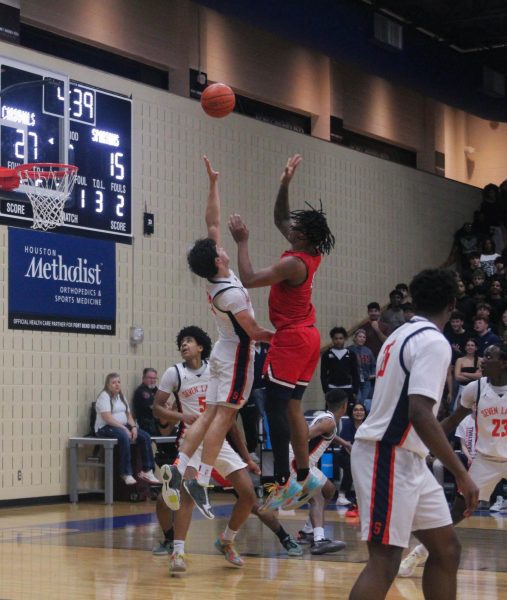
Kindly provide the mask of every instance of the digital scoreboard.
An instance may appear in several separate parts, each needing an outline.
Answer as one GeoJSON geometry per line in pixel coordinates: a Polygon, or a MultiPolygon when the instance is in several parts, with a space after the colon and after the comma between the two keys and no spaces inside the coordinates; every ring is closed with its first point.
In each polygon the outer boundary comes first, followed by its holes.
{"type": "MultiPolygon", "coordinates": [[[[11,168],[24,163],[45,162],[74,164],[79,168],[75,188],[65,207],[64,224],[57,231],[113,239],[130,244],[132,233],[132,101],[128,97],[69,79],[64,75],[50,72],[0,58],[0,165],[11,168]]],[[[30,227],[32,223],[32,208],[25,194],[18,191],[8,192],[0,191],[0,222],[30,227]]]]}

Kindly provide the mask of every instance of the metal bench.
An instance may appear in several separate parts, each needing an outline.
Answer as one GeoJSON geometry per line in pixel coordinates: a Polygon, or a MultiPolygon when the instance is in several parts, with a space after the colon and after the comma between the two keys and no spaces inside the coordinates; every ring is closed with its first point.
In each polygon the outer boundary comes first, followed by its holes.
{"type": "MultiPolygon", "coordinates": [[[[79,493],[104,493],[104,504],[113,504],[113,479],[114,475],[113,462],[113,456],[114,446],[118,443],[116,439],[110,438],[82,437],[70,437],[69,442],[69,498],[71,503],[77,503],[78,499],[79,493]],[[91,489],[79,489],[79,467],[104,469],[104,487],[91,489]],[[104,462],[90,460],[79,462],[78,449],[84,446],[102,446],[104,449],[104,462]]],[[[176,436],[158,436],[150,438],[155,444],[167,443],[174,443],[176,440],[176,436]]]]}

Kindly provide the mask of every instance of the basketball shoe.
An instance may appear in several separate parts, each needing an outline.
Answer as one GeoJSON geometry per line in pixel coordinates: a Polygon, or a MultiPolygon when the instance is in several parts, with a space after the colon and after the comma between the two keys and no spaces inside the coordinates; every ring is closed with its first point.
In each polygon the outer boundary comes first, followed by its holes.
{"type": "Polygon", "coordinates": [[[289,535],[280,542],[287,552],[288,556],[294,557],[303,555],[303,550],[293,537],[289,535]]]}
{"type": "Polygon", "coordinates": [[[203,516],[209,519],[214,519],[214,515],[212,511],[212,507],[209,502],[207,488],[213,486],[206,486],[200,485],[196,479],[190,479],[183,482],[184,487],[194,502],[194,503],[203,516]]]}
{"type": "Polygon", "coordinates": [[[167,556],[173,553],[173,542],[168,540],[163,540],[165,541],[160,542],[158,546],[154,548],[153,547],[152,554],[155,556],[167,556]]]}
{"type": "Polygon", "coordinates": [[[224,539],[223,532],[217,539],[214,544],[216,549],[223,554],[225,558],[228,562],[234,566],[239,568],[244,566],[244,562],[236,548],[234,542],[224,539]]]}
{"type": "Polygon", "coordinates": [[[162,487],[162,497],[166,505],[173,511],[180,509],[180,489],[182,480],[182,476],[175,465],[164,465],[161,467],[162,487]]]}
{"type": "Polygon", "coordinates": [[[421,544],[419,544],[401,561],[398,573],[398,576],[403,577],[411,577],[415,572],[416,567],[422,565],[426,560],[428,556],[428,552],[425,547],[421,544]]]}
{"type": "Polygon", "coordinates": [[[313,542],[310,549],[310,553],[313,555],[320,555],[324,554],[337,552],[345,548],[346,544],[341,541],[334,541],[324,538],[324,539],[313,542]]]}
{"type": "Polygon", "coordinates": [[[496,499],[495,503],[490,506],[489,511],[491,512],[498,512],[502,511],[504,503],[504,500],[502,496],[497,496],[496,499]]]}
{"type": "Polygon", "coordinates": [[[316,494],[320,491],[325,483],[326,479],[319,476],[311,470],[307,477],[302,484],[301,492],[296,495],[289,498],[281,507],[284,510],[293,510],[305,504],[316,494]]]}
{"type": "Polygon", "coordinates": [[[169,571],[171,575],[178,574],[186,572],[186,566],[184,558],[185,555],[175,552],[170,556],[169,567],[169,571]]]}
{"type": "Polygon", "coordinates": [[[287,502],[300,494],[303,488],[293,477],[290,477],[284,485],[280,485],[276,483],[266,484],[266,488],[269,493],[269,495],[265,502],[258,510],[262,512],[275,510],[282,507],[287,502]]]}

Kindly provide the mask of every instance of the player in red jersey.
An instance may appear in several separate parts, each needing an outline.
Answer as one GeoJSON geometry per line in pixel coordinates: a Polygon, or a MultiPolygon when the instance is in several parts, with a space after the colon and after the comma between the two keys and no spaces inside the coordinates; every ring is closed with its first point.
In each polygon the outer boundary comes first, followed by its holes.
{"type": "Polygon", "coordinates": [[[322,485],[321,479],[310,471],[308,452],[308,428],[302,409],[302,396],[314,372],[320,357],[320,335],[315,326],[315,309],[311,301],[313,281],[320,264],[322,254],[329,254],[336,241],[329,228],[322,208],[316,210],[308,204],[308,209],[290,211],[288,195],[289,184],[303,158],[297,154],[289,158],[281,177],[281,181],[274,209],[274,223],[291,245],[290,250],[284,252],[279,260],[271,266],[254,271],[248,253],[248,229],[239,215],[233,214],[229,220],[229,228],[238,246],[238,262],[240,278],[244,286],[248,288],[271,286],[269,298],[269,317],[276,329],[266,361],[264,371],[268,379],[266,407],[273,450],[275,484],[264,506],[264,509],[293,508],[310,498],[322,485]],[[297,467],[296,478],[290,478],[288,442],[292,443],[297,467]]]}

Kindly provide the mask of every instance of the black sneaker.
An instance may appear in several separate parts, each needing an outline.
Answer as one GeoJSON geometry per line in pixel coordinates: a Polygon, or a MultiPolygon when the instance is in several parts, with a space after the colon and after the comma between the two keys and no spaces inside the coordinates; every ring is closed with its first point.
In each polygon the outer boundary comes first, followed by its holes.
{"type": "Polygon", "coordinates": [[[188,493],[203,516],[209,519],[214,519],[214,515],[210,504],[208,498],[207,488],[212,486],[203,486],[198,483],[196,479],[192,479],[183,481],[183,486],[188,493]]]}
{"type": "Polygon", "coordinates": [[[288,556],[303,556],[303,550],[300,545],[300,544],[296,542],[293,537],[289,535],[280,542],[287,552],[288,556]]]}
{"type": "Polygon", "coordinates": [[[337,552],[345,548],[346,544],[341,541],[334,541],[327,539],[323,539],[318,541],[314,541],[311,546],[310,551],[311,555],[320,555],[324,554],[337,552]]]}
{"type": "Polygon", "coordinates": [[[297,536],[297,542],[300,544],[312,544],[314,540],[313,532],[311,533],[307,533],[302,530],[299,530],[297,536]]]}

